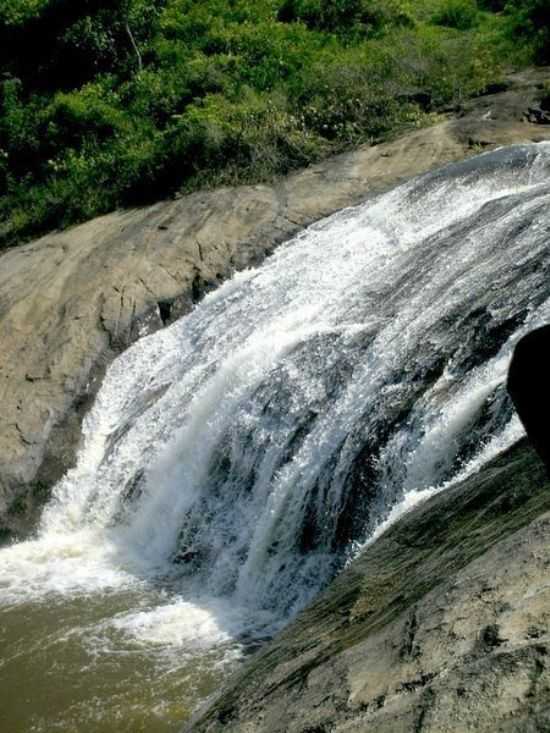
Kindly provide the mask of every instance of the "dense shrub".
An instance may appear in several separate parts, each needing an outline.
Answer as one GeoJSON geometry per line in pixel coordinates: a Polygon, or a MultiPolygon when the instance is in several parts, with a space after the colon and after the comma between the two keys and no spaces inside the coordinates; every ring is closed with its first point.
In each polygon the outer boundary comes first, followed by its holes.
{"type": "Polygon", "coordinates": [[[486,11],[497,13],[503,11],[507,0],[478,0],[477,4],[480,9],[486,11]]]}
{"type": "Polygon", "coordinates": [[[411,25],[412,21],[404,3],[399,0],[285,0],[278,11],[278,19],[284,22],[301,21],[311,28],[340,33],[344,33],[354,30],[360,33],[367,34],[384,29],[392,25],[411,25]]]}
{"type": "Polygon", "coordinates": [[[11,244],[54,227],[62,227],[125,204],[150,201],[174,192],[225,182],[265,180],[361,142],[375,141],[406,126],[423,124],[429,111],[478,91],[498,75],[496,36],[505,44],[507,33],[543,49],[545,41],[537,4],[548,0],[514,0],[504,17],[479,12],[471,0],[179,0],[1,0],[0,19],[0,245],[11,244]]]}
{"type": "Polygon", "coordinates": [[[444,4],[439,7],[432,20],[436,24],[460,30],[467,30],[473,28],[476,24],[478,20],[478,8],[475,0],[446,0],[444,4]]]}
{"type": "Polygon", "coordinates": [[[511,34],[516,39],[528,43],[532,50],[535,61],[542,64],[550,62],[550,0],[508,0],[505,9],[509,17],[511,34]]]}
{"type": "Polygon", "coordinates": [[[0,7],[0,63],[4,70],[28,83],[33,88],[55,89],[76,87],[102,72],[132,73],[139,64],[136,57],[136,47],[147,40],[153,31],[164,0],[43,0],[4,0],[0,7]]]}

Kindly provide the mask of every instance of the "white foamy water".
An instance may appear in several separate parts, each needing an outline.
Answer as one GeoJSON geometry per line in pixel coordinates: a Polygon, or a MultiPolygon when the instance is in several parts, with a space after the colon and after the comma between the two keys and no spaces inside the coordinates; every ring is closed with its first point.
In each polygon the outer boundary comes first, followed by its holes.
{"type": "Polygon", "coordinates": [[[100,622],[141,644],[199,651],[274,631],[312,598],[362,545],[418,502],[478,469],[522,434],[503,387],[513,346],[522,334],[550,318],[550,184],[550,144],[512,147],[424,176],[371,201],[320,222],[280,248],[261,267],[241,273],[205,299],[192,313],[160,332],[141,339],[112,364],[84,425],[84,438],[77,465],[56,486],[35,539],[0,550],[0,604],[9,607],[57,598],[128,592],[148,596],[147,602],[100,622]]]}

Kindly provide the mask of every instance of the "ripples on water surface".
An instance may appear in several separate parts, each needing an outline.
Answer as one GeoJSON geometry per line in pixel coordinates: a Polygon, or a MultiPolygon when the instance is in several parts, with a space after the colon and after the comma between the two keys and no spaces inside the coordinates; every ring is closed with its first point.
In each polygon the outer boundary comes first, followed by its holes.
{"type": "Polygon", "coordinates": [[[475,470],[522,435],[503,387],[512,347],[523,332],[550,319],[550,145],[539,144],[498,151],[417,179],[365,204],[330,217],[283,246],[259,268],[242,273],[205,299],[191,314],[161,332],[140,340],[112,364],[85,424],[77,465],[56,487],[35,539],[0,550],[0,720],[5,731],[176,731],[191,709],[213,691],[253,645],[281,627],[374,535],[412,504],[475,470]]]}

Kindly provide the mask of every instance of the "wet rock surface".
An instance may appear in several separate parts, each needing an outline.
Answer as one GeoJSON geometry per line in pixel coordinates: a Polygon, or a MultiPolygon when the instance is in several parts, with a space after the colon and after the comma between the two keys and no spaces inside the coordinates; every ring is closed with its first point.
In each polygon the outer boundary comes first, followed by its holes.
{"type": "Polygon", "coordinates": [[[485,467],[479,474],[437,495],[402,518],[368,548],[307,610],[261,651],[228,684],[219,697],[184,730],[188,733],[367,733],[462,733],[466,731],[544,731],[550,726],[550,544],[550,486],[541,461],[523,441],[485,467]]]}
{"type": "Polygon", "coordinates": [[[3,418],[0,433],[0,539],[29,531],[52,484],[72,465],[80,437],[80,423],[97,390],[105,370],[114,357],[138,337],[167,325],[188,311],[209,290],[236,271],[259,262],[280,243],[311,222],[421,172],[486,149],[515,142],[550,140],[550,127],[528,122],[525,111],[540,104],[541,86],[550,75],[546,69],[515,75],[504,90],[468,101],[461,110],[432,127],[411,132],[399,139],[342,155],[288,177],[272,186],[249,186],[198,193],[138,210],[120,211],[3,253],[0,257],[0,391],[3,418]]]}

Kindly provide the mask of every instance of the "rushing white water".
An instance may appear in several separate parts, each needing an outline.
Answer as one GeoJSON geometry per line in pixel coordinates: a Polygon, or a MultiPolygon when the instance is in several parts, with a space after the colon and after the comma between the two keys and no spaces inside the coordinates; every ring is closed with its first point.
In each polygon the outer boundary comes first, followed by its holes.
{"type": "Polygon", "coordinates": [[[261,267],[239,274],[166,330],[141,339],[112,364],[84,425],[84,438],[76,467],[57,485],[35,539],[0,551],[0,603],[17,604],[52,594],[73,595],[142,587],[166,589],[166,602],[116,615],[111,625],[147,643],[205,646],[273,629],[298,610],[343,566],[353,552],[414,502],[471,473],[522,435],[503,387],[512,347],[524,332],[550,319],[550,144],[514,146],[426,175],[364,204],[331,216],[281,247],[261,267]]]}

